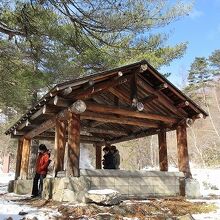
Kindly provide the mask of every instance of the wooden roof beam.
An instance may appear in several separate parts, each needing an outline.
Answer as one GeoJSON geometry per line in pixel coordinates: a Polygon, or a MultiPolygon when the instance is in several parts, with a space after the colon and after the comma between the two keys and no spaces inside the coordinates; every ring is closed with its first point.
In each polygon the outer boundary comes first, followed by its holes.
{"type": "Polygon", "coordinates": [[[163,83],[161,84],[155,88],[156,91],[160,91],[164,89],[168,88],[168,84],[167,83],[163,83]]]}
{"type": "Polygon", "coordinates": [[[175,106],[178,108],[183,108],[187,106],[189,106],[189,102],[188,101],[184,101],[175,106]]]}
{"type": "MultiPolygon", "coordinates": [[[[107,142],[110,144],[114,144],[122,142],[136,139],[145,137],[155,135],[159,133],[161,129],[163,129],[165,128],[160,128],[156,129],[154,128],[150,128],[152,129],[148,129],[148,130],[135,133],[129,136],[123,137],[115,138],[107,142]]],[[[164,130],[168,131],[171,131],[176,129],[176,128],[174,125],[173,127],[167,128],[164,130]]]]}
{"type": "Polygon", "coordinates": [[[158,99],[158,96],[153,94],[150,95],[140,100],[140,102],[143,102],[141,103],[146,104],[156,99],[158,99]]]}
{"type": "Polygon", "coordinates": [[[29,120],[26,120],[20,124],[17,128],[17,130],[21,130],[26,127],[27,127],[31,124],[29,120]]]}
{"type": "Polygon", "coordinates": [[[73,101],[68,99],[66,99],[57,95],[49,102],[49,103],[56,106],[61,107],[67,107],[71,105],[72,102],[73,104],[73,101]]]}
{"type": "Polygon", "coordinates": [[[158,96],[158,101],[166,107],[172,112],[178,116],[183,118],[187,118],[188,114],[183,111],[180,111],[168,98],[159,91],[157,91],[153,88],[146,82],[144,78],[143,80],[141,74],[139,78],[138,76],[138,84],[146,91],[152,94],[154,94],[158,96]]]}
{"type": "Polygon", "coordinates": [[[85,111],[87,112],[82,113],[81,118],[82,119],[86,119],[98,121],[106,123],[113,123],[126,125],[130,125],[144,127],[151,127],[156,128],[160,125],[158,123],[152,122],[145,119],[141,119],[141,120],[136,118],[126,117],[119,117],[112,115],[107,115],[91,112],[85,111]]]}
{"type": "Polygon", "coordinates": [[[42,107],[31,116],[30,119],[32,121],[37,118],[43,115],[54,115],[59,111],[55,108],[47,105],[45,105],[42,107]]]}
{"type": "Polygon", "coordinates": [[[117,138],[115,138],[110,141],[107,142],[110,144],[114,144],[122,142],[131,140],[145,137],[157,134],[160,130],[161,129],[157,129],[154,128],[150,129],[146,130],[148,131],[144,131],[136,133],[135,133],[129,136],[117,138]]]}
{"type": "Polygon", "coordinates": [[[131,106],[132,100],[123,93],[123,91],[121,91],[121,90],[117,88],[117,89],[113,87],[110,87],[108,91],[110,92],[115,96],[119,98],[119,100],[123,101],[130,104],[131,106]]]}
{"type": "Polygon", "coordinates": [[[86,109],[85,103],[83,101],[79,100],[78,100],[72,104],[69,108],[64,110],[60,112],[55,116],[39,125],[39,126],[33,129],[24,135],[26,139],[31,139],[36,136],[37,136],[47,130],[55,126],[56,121],[57,117],[60,117],[60,115],[65,115],[67,111],[73,112],[77,114],[79,114],[85,111],[86,109]]]}
{"type": "MultiPolygon", "coordinates": [[[[158,74],[160,73],[156,71],[157,72],[153,71],[150,67],[149,70],[152,75],[153,75],[162,82],[164,83],[162,84],[167,84],[170,90],[176,95],[180,98],[184,100],[187,98],[178,88],[175,88],[175,86],[169,86],[168,83],[166,83],[167,80],[160,76],[162,75],[158,74]]],[[[187,101],[189,102],[189,106],[196,112],[199,114],[201,110],[200,109],[192,100],[187,101]]],[[[206,113],[202,110],[203,113],[201,113],[205,115],[206,113]]]]}
{"type": "Polygon", "coordinates": [[[130,83],[130,98],[132,101],[132,106],[135,107],[137,106],[138,99],[137,94],[138,89],[137,84],[137,73],[134,73],[132,76],[130,83]]]}
{"type": "Polygon", "coordinates": [[[99,104],[88,102],[86,102],[87,110],[89,111],[101,113],[107,114],[105,113],[117,114],[123,116],[125,116],[137,118],[146,119],[160,121],[167,123],[176,123],[178,119],[167,116],[156,114],[139,112],[129,109],[118,107],[106,105],[99,104]]]}
{"type": "Polygon", "coordinates": [[[87,99],[96,94],[104,91],[112,87],[123,84],[129,81],[131,77],[131,75],[126,75],[128,76],[120,76],[116,77],[111,80],[103,82],[98,83],[91,87],[81,92],[80,92],[73,97],[76,99],[87,99]]]}
{"type": "MultiPolygon", "coordinates": [[[[85,143],[102,142],[106,141],[105,140],[105,139],[92,136],[84,135],[80,135],[80,142],[85,143]]],[[[55,140],[55,133],[51,132],[48,132],[41,134],[37,136],[34,137],[37,139],[42,139],[51,140],[55,140]]],[[[18,134],[11,134],[11,138],[18,138],[18,139],[22,137],[24,135],[18,134]]],[[[67,136],[66,137],[67,139],[67,136]]]]}
{"type": "Polygon", "coordinates": [[[101,128],[100,130],[100,128],[96,128],[83,126],[82,128],[81,126],[81,130],[84,131],[92,133],[104,134],[118,136],[127,136],[128,134],[127,132],[118,130],[106,129],[101,128]]]}

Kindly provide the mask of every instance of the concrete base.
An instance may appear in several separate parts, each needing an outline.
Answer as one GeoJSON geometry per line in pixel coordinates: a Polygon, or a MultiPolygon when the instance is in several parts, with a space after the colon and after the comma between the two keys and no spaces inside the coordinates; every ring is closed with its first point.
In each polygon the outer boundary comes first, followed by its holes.
{"type": "MultiPolygon", "coordinates": [[[[149,171],[136,171],[114,170],[80,170],[80,177],[69,177],[47,178],[44,181],[43,198],[48,199],[52,199],[56,201],[84,202],[85,202],[85,195],[88,190],[103,189],[112,189],[117,191],[121,194],[124,199],[129,199],[133,198],[140,199],[145,199],[149,197],[177,196],[180,195],[180,179],[184,177],[184,174],[180,172],[171,172],[149,171]]],[[[22,194],[31,193],[32,181],[30,180],[17,180],[15,184],[14,191],[15,193],[22,194]]]]}

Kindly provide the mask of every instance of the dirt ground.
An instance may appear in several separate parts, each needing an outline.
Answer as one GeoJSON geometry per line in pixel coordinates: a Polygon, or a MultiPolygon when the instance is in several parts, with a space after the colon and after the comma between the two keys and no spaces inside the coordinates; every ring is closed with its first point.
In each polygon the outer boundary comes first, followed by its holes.
{"type": "Polygon", "coordinates": [[[4,196],[4,199],[23,205],[28,205],[34,207],[41,208],[45,208],[58,209],[59,212],[62,213],[62,217],[56,217],[61,220],[76,219],[102,219],[106,220],[111,219],[127,219],[124,217],[131,218],[141,219],[164,220],[171,220],[178,219],[178,217],[190,214],[203,213],[207,213],[215,210],[217,206],[203,202],[192,202],[187,200],[183,197],[167,198],[159,199],[153,198],[139,201],[137,200],[128,200],[122,201],[119,205],[109,206],[102,206],[95,204],[73,204],[61,202],[57,202],[49,200],[45,200],[37,198],[29,198],[9,197],[6,195],[0,195],[0,198],[4,196]]]}

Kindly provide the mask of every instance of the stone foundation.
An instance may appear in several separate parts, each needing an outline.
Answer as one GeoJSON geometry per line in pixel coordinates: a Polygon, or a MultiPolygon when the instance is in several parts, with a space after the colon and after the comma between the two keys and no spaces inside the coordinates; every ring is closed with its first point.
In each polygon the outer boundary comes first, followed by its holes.
{"type": "MultiPolygon", "coordinates": [[[[43,198],[48,199],[52,199],[58,201],[81,202],[85,202],[85,195],[88,190],[101,189],[110,189],[117,190],[121,194],[122,198],[127,199],[135,198],[136,199],[145,199],[150,197],[176,196],[180,195],[180,180],[184,178],[184,174],[180,172],[171,172],[149,171],[137,171],[115,170],[80,170],[80,177],[68,177],[46,178],[44,182],[43,198]]],[[[14,192],[20,194],[31,193],[32,181],[30,180],[17,180],[14,188],[15,188],[14,192]]]]}

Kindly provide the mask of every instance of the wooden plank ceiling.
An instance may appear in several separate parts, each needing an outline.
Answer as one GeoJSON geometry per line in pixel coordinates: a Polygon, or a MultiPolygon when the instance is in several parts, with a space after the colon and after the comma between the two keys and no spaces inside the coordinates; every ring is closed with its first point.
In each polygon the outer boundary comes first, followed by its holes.
{"type": "Polygon", "coordinates": [[[204,111],[159,73],[145,60],[136,63],[82,78],[70,81],[57,85],[30,109],[10,128],[5,132],[15,138],[19,138],[23,136],[27,138],[54,139],[54,129],[57,117],[61,120],[67,120],[67,108],[77,100],[83,100],[87,107],[85,112],[81,114],[81,142],[98,143],[102,144],[106,142],[115,143],[149,135],[157,134],[161,129],[174,130],[179,122],[191,119],[205,118],[208,114],[204,111]]]}

